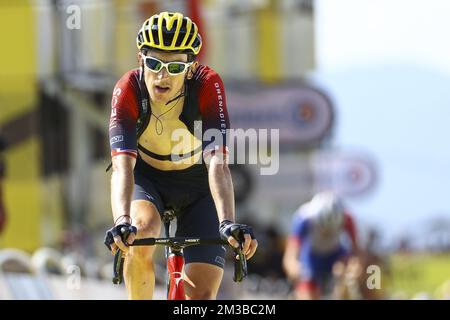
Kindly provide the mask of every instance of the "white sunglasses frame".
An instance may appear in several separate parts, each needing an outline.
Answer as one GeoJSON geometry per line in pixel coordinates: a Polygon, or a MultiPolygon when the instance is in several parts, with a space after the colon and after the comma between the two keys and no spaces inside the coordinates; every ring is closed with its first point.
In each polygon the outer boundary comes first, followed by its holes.
{"type": "Polygon", "coordinates": [[[141,56],[144,60],[144,66],[149,70],[154,73],[158,73],[164,68],[165,68],[169,75],[173,76],[180,75],[184,73],[186,73],[189,68],[193,63],[193,62],[172,61],[168,62],[164,62],[159,59],[155,57],[150,56],[146,56],[141,53],[141,56]],[[151,69],[146,65],[146,61],[145,60],[149,58],[151,58],[156,60],[161,63],[162,66],[160,70],[156,71],[151,69]],[[171,73],[169,70],[168,65],[172,63],[176,63],[183,64],[185,67],[183,71],[179,73],[171,73]]]}

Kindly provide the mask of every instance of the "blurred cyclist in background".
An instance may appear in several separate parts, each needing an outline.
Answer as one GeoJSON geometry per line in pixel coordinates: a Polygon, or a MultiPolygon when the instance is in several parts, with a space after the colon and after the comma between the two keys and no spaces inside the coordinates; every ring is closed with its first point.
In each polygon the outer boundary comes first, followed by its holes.
{"type": "Polygon", "coordinates": [[[295,298],[300,299],[316,300],[333,291],[333,266],[338,262],[344,261],[353,254],[358,254],[355,226],[352,217],[346,210],[340,199],[333,192],[322,192],[315,195],[311,201],[303,205],[294,213],[291,233],[288,239],[283,259],[283,267],[289,279],[295,283],[295,298]]]}

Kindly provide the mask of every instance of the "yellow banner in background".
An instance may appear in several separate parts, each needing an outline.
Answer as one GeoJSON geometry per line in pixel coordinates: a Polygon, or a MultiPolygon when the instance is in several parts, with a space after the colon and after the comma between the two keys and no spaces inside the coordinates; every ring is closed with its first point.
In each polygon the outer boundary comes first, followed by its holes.
{"type": "Polygon", "coordinates": [[[258,43],[257,54],[258,52],[258,63],[259,77],[266,82],[275,82],[281,80],[282,77],[281,60],[280,19],[279,12],[269,6],[256,13],[259,33],[257,33],[258,43]]]}
{"type": "MultiPolygon", "coordinates": [[[[8,122],[12,121],[35,108],[36,100],[36,58],[35,14],[31,1],[16,1],[0,6],[0,30],[2,30],[2,46],[0,64],[0,129],[8,122]]],[[[6,167],[6,176],[4,182],[4,201],[7,213],[7,222],[5,231],[0,237],[0,247],[13,247],[32,251],[41,245],[41,235],[40,176],[39,172],[40,162],[40,144],[37,137],[31,137],[25,141],[9,147],[5,153],[6,167]]],[[[23,128],[24,131],[30,128],[23,128]]]]}
{"type": "Polygon", "coordinates": [[[34,83],[36,70],[35,37],[35,18],[33,9],[29,1],[8,2],[8,5],[0,5],[0,27],[2,31],[2,46],[0,64],[0,94],[23,93],[30,93],[30,85],[34,83]]]}
{"type": "Polygon", "coordinates": [[[41,204],[39,174],[39,161],[38,157],[39,151],[39,145],[36,139],[34,138],[26,142],[9,149],[6,155],[7,177],[5,181],[4,192],[4,199],[7,215],[7,223],[6,228],[0,239],[0,246],[19,248],[31,252],[41,245],[41,204]]]}

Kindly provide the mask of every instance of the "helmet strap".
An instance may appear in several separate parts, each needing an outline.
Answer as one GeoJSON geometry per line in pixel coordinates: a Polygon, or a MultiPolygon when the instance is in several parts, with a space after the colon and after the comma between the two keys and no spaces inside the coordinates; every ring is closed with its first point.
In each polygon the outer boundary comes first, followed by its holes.
{"type": "Polygon", "coordinates": [[[144,65],[142,61],[140,68],[139,80],[142,81],[145,79],[144,76],[144,65]]]}

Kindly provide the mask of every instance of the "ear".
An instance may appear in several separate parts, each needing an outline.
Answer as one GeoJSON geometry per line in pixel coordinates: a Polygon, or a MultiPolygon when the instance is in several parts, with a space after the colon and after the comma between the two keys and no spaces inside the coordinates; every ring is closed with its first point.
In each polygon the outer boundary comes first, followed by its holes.
{"type": "Polygon", "coordinates": [[[142,55],[140,51],[138,51],[137,54],[137,60],[140,67],[143,67],[144,66],[144,62],[142,58],[142,55]]]}
{"type": "Polygon", "coordinates": [[[187,77],[188,80],[192,79],[192,78],[195,73],[198,66],[198,61],[195,61],[190,67],[188,72],[187,77]]]}

